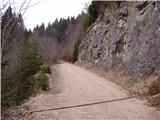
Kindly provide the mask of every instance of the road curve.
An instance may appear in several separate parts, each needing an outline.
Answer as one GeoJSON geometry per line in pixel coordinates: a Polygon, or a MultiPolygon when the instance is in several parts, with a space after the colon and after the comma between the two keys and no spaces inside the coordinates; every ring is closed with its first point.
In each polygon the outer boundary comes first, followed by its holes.
{"type": "MultiPolygon", "coordinates": [[[[43,93],[31,98],[26,104],[32,110],[40,110],[53,108],[58,107],[70,106],[96,102],[103,101],[118,99],[125,98],[127,97],[127,91],[115,84],[99,76],[84,69],[68,63],[58,64],[56,70],[57,70],[58,78],[57,80],[51,78],[51,86],[49,92],[43,93]],[[56,90],[55,88],[56,85],[56,90]]],[[[91,105],[65,109],[39,112],[35,112],[25,117],[25,120],[93,120],[91,119],[98,120],[160,120],[160,112],[156,111],[154,108],[146,106],[144,101],[138,100],[134,98],[129,99],[117,101],[100,104],[91,105]]],[[[54,75],[56,74],[52,74],[52,76],[54,75]]]]}

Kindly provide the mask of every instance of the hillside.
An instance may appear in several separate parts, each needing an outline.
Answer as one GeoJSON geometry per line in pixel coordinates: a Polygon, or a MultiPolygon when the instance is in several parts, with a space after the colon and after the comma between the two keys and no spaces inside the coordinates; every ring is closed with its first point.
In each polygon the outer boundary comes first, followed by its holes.
{"type": "Polygon", "coordinates": [[[110,7],[106,8],[103,14],[101,12],[96,21],[91,26],[86,34],[85,38],[84,38],[82,43],[81,52],[79,56],[79,61],[85,60],[96,64],[101,67],[108,69],[118,68],[126,71],[130,75],[150,75],[160,68],[160,33],[159,18],[160,6],[160,2],[121,2],[119,5],[115,3],[110,7]]]}
{"type": "Polygon", "coordinates": [[[84,30],[82,25],[85,18],[86,14],[82,12],[83,13],[76,17],[78,18],[70,17],[66,18],[68,19],[61,18],[58,22],[57,18],[53,23],[49,23],[48,26],[45,27],[43,23],[39,26],[36,26],[33,31],[33,35],[34,34],[40,50],[40,53],[44,61],[49,61],[55,59],[62,59],[66,60],[71,61],[74,49],[74,46],[77,40],[82,38],[84,33],[84,30]]]}
{"type": "MultiPolygon", "coordinates": [[[[149,2],[146,1],[142,2],[113,2],[109,5],[106,5],[110,3],[105,2],[95,9],[98,11],[103,8],[103,12],[99,12],[97,19],[91,25],[87,30],[87,32],[81,44],[78,62],[81,63],[87,63],[85,64],[91,63],[95,65],[100,68],[104,69],[106,71],[111,71],[120,73],[129,77],[129,79],[124,86],[130,88],[128,89],[134,88],[134,92],[149,95],[158,95],[160,91],[160,48],[160,18],[159,20],[160,14],[160,2],[149,2]]],[[[117,82],[119,85],[124,80],[117,82]]]]}
{"type": "MultiPolygon", "coordinates": [[[[139,2],[117,1],[92,1],[87,7],[87,13],[81,12],[76,18],[72,17],[56,19],[51,23],[50,21],[47,26],[43,23],[34,27],[33,30],[28,30],[24,24],[22,12],[16,13],[14,7],[10,4],[3,7],[6,8],[2,11],[1,28],[1,72],[2,96],[1,100],[2,110],[2,119],[7,120],[15,120],[24,119],[28,120],[53,119],[125,119],[160,119],[159,111],[160,107],[160,1],[143,1],[139,2]]],[[[22,3],[21,9],[24,7],[22,3]]]]}

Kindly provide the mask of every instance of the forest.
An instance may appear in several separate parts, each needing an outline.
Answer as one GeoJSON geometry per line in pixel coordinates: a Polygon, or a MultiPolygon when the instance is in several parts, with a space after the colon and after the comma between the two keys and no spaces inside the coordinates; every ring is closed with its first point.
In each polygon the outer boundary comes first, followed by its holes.
{"type": "Polygon", "coordinates": [[[64,18],[59,19],[61,20],[56,19],[53,23],[50,23],[45,27],[43,22],[41,25],[37,26],[32,30],[27,30],[24,24],[22,14],[17,14],[13,12],[10,5],[2,17],[2,64],[1,62],[2,68],[2,108],[18,105],[22,101],[34,94],[41,89],[47,89],[47,81],[44,73],[49,71],[51,64],[55,64],[58,59],[69,61],[72,61],[72,58],[76,41],[81,39],[84,33],[84,31],[81,23],[83,22],[86,14],[82,12],[77,18],[72,17],[64,18]],[[34,76],[37,73],[41,74],[36,79],[34,76]]]}

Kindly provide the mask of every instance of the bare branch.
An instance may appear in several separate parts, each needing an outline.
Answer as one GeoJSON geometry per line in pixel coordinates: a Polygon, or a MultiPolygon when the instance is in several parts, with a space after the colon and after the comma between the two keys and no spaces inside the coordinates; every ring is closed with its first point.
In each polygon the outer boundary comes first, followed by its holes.
{"type": "MultiPolygon", "coordinates": [[[[13,27],[18,21],[16,20],[15,22],[14,17],[12,17],[12,18],[8,20],[6,25],[5,25],[3,30],[2,33],[3,31],[2,36],[2,50],[1,50],[2,52],[2,54],[6,43],[6,41],[8,38],[11,31],[13,27]],[[10,27],[8,31],[7,32],[7,28],[10,24],[10,27]]],[[[24,0],[21,6],[20,7],[20,8],[17,14],[18,16],[23,10],[22,17],[24,15],[26,11],[30,6],[31,0],[29,0],[29,1],[26,7],[24,8],[25,3],[26,5],[27,0],[24,0]]],[[[11,4],[10,0],[9,1],[10,4],[8,5],[12,5],[11,4]]],[[[37,3],[33,5],[39,4],[37,3]]]]}
{"type": "Polygon", "coordinates": [[[41,3],[42,2],[39,2],[35,3],[31,5],[27,8],[27,7],[23,9],[22,10],[22,11],[32,7],[36,5],[41,3]]]}

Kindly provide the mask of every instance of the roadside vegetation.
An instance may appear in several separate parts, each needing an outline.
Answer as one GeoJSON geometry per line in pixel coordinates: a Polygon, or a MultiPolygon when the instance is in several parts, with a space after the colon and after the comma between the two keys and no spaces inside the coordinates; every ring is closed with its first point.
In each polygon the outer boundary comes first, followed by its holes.
{"type": "Polygon", "coordinates": [[[48,75],[51,74],[51,66],[47,65],[44,65],[41,69],[37,74],[36,79],[36,83],[34,89],[36,92],[38,91],[42,91],[40,90],[45,91],[49,88],[49,79],[48,75]]]}
{"type": "Polygon", "coordinates": [[[21,60],[22,60],[22,68],[16,73],[15,73],[10,77],[3,79],[2,80],[3,89],[2,90],[2,102],[1,100],[2,107],[8,107],[17,105],[21,102],[37,92],[37,91],[42,90],[47,90],[49,85],[48,84],[48,79],[46,74],[51,74],[51,68],[50,70],[51,65],[47,65],[43,66],[43,63],[40,54],[39,56],[39,51],[36,43],[32,36],[31,36],[27,38],[24,43],[24,47],[21,60]],[[36,79],[35,74],[39,73],[38,74],[38,76],[36,79]],[[8,88],[4,88],[5,85],[8,88]],[[42,65],[43,67],[41,68],[42,65]]]}
{"type": "Polygon", "coordinates": [[[98,2],[92,1],[93,2],[89,5],[87,15],[85,20],[83,24],[84,29],[86,30],[94,21],[95,23],[95,19],[96,20],[98,16],[98,12],[99,6],[97,3],[98,2]]]}
{"type": "MultiPolygon", "coordinates": [[[[1,103],[2,109],[5,109],[9,107],[18,105],[23,101],[31,96],[36,94],[37,92],[42,91],[48,90],[49,84],[49,74],[51,74],[51,67],[52,65],[57,63],[57,60],[52,57],[52,59],[48,59],[48,61],[42,57],[46,57],[43,53],[38,40],[41,40],[34,32],[25,28],[22,16],[20,13],[14,13],[14,10],[9,6],[6,10],[2,15],[2,20],[1,25],[2,35],[1,48],[2,46],[1,71],[1,103]]],[[[72,21],[73,23],[74,19],[72,18],[70,19],[64,20],[61,19],[61,24],[66,27],[67,21],[72,21]]],[[[44,32],[44,26],[42,25],[39,29],[41,36],[44,32]]],[[[49,48],[48,46],[46,47],[45,45],[45,48],[49,48]]],[[[56,24],[59,29],[61,30],[58,26],[57,24],[56,24]]],[[[57,34],[60,36],[62,35],[57,34]]]]}
{"type": "Polygon", "coordinates": [[[72,58],[72,61],[73,63],[77,61],[79,53],[79,50],[81,42],[80,39],[78,39],[74,46],[74,50],[72,58]]]}
{"type": "Polygon", "coordinates": [[[103,14],[104,10],[103,12],[103,7],[106,7],[111,8],[118,5],[119,7],[120,1],[92,1],[88,8],[87,13],[87,15],[85,20],[83,24],[84,30],[88,30],[87,29],[91,24],[95,22],[95,21],[98,17],[98,15],[103,14]]]}

